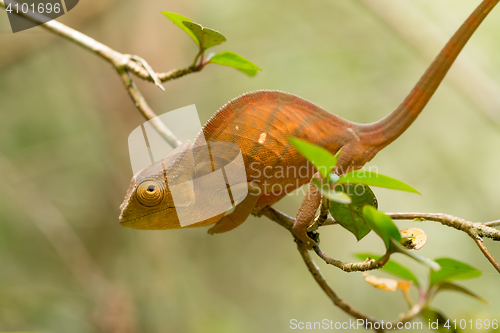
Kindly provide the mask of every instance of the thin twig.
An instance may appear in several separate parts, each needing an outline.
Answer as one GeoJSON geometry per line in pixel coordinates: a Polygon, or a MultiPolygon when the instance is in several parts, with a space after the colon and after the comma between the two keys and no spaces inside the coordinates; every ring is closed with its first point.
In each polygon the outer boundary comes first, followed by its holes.
{"type": "Polygon", "coordinates": [[[281,212],[280,211],[268,206],[266,206],[259,212],[259,216],[263,215],[267,217],[271,220],[282,226],[290,232],[292,232],[292,228],[295,221],[295,219],[281,212]]]}
{"type": "Polygon", "coordinates": [[[134,103],[137,108],[146,119],[150,120],[151,125],[155,128],[160,135],[165,139],[168,144],[174,148],[178,147],[182,142],[178,139],[175,136],[165,124],[158,118],[154,112],[150,107],[135,84],[130,76],[128,71],[123,68],[116,68],[124,84],[126,89],[134,103]]]}
{"type": "Polygon", "coordinates": [[[332,265],[346,272],[350,272],[365,271],[373,270],[381,268],[386,261],[378,261],[374,259],[367,260],[363,262],[353,263],[348,263],[338,260],[331,258],[322,251],[319,246],[314,246],[313,249],[319,257],[325,261],[325,263],[332,265]]]}
{"type": "Polygon", "coordinates": [[[438,213],[385,213],[393,219],[400,220],[422,220],[438,222],[446,226],[465,232],[473,238],[482,237],[490,238],[496,241],[500,241],[500,230],[492,228],[484,223],[474,223],[451,215],[438,213]]]}
{"type": "Polygon", "coordinates": [[[421,213],[387,213],[392,219],[419,220],[425,220],[438,222],[442,224],[464,232],[472,238],[478,246],[483,254],[498,272],[500,273],[500,266],[491,254],[484,244],[481,238],[483,237],[487,237],[497,241],[500,241],[500,231],[487,225],[494,225],[499,221],[495,221],[488,223],[474,223],[451,215],[443,214],[421,213]]]}
{"type": "MultiPolygon", "coordinates": [[[[115,67],[124,67],[135,75],[140,78],[155,83],[155,76],[162,82],[178,78],[187,74],[199,71],[204,67],[198,67],[174,70],[164,73],[154,73],[157,75],[151,75],[143,65],[144,61],[138,62],[134,60],[135,56],[131,56],[127,54],[123,54],[96,40],[55,20],[51,20],[38,13],[34,13],[29,10],[26,14],[21,11],[16,14],[38,24],[43,28],[64,38],[94,53],[113,65],[115,67]]],[[[5,8],[5,2],[0,0],[0,6],[5,8]]]]}
{"type": "MultiPolygon", "coordinates": [[[[312,259],[308,250],[302,243],[298,243],[298,249],[308,269],[318,284],[334,304],[348,314],[357,319],[363,319],[365,326],[369,323],[373,324],[378,323],[381,327],[392,327],[393,329],[398,327],[398,323],[404,324],[419,315],[422,310],[425,306],[427,301],[425,296],[423,290],[419,290],[420,296],[418,303],[413,306],[407,313],[401,315],[398,321],[390,322],[384,322],[384,325],[382,326],[382,322],[362,313],[351,306],[339,297],[330,286],[321,273],[315,262],[312,259]]],[[[384,332],[384,329],[373,329],[377,332],[384,332]]]]}
{"type": "Polygon", "coordinates": [[[484,255],[490,262],[496,270],[500,273],[500,266],[484,244],[482,240],[478,238],[475,238],[474,240],[484,255]]]}
{"type": "MultiPolygon", "coordinates": [[[[181,143],[169,129],[161,121],[154,112],[147,104],[130,77],[128,72],[132,72],[139,78],[155,83],[160,89],[165,90],[160,82],[168,81],[191,73],[200,71],[203,67],[202,65],[190,68],[173,70],[166,73],[156,73],[144,59],[138,56],[134,55],[123,54],[98,41],[55,20],[50,20],[41,14],[32,12],[30,10],[26,13],[20,12],[17,14],[27,19],[39,24],[43,28],[72,42],[94,53],[114,66],[120,75],[128,91],[136,106],[146,119],[150,120],[153,126],[168,143],[174,148],[181,143]]],[[[0,0],[0,7],[6,8],[3,0],[0,0]]]]}
{"type": "Polygon", "coordinates": [[[306,247],[300,243],[298,245],[298,250],[302,257],[308,269],[313,276],[316,281],[323,290],[336,306],[340,308],[345,312],[358,319],[362,319],[372,323],[377,321],[377,320],[364,314],[353,308],[340,298],[336,294],[322,275],[319,269],[316,264],[312,259],[306,247]]]}
{"type": "Polygon", "coordinates": [[[493,227],[500,226],[500,220],[497,220],[495,221],[488,222],[482,223],[486,226],[493,227]]]}

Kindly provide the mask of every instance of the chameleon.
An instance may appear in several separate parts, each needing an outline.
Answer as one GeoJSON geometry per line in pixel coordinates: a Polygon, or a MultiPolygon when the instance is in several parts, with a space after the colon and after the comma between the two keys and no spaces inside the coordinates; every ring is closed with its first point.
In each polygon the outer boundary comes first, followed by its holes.
{"type": "MultiPolygon", "coordinates": [[[[209,218],[188,226],[193,227],[213,225],[208,231],[209,235],[230,231],[244,222],[250,214],[257,215],[264,207],[273,205],[288,193],[308,183],[307,193],[299,208],[296,221],[293,227],[294,234],[310,248],[316,244],[307,234],[307,228],[313,221],[321,203],[321,195],[311,179],[320,177],[314,168],[288,141],[287,137],[295,137],[323,147],[334,154],[340,151],[334,171],[338,176],[349,170],[360,169],[381,150],[402,135],[420,114],[439,86],[457,57],[475,31],[500,0],[484,0],[475,10],[451,38],[401,104],[385,117],[374,123],[362,124],[351,122],[333,114],[313,103],[295,95],[278,91],[261,90],[244,94],[230,101],[216,112],[204,126],[193,143],[187,142],[177,147],[174,154],[139,172],[133,177],[124,201],[121,206],[120,223],[126,227],[152,230],[181,228],[167,180],[167,174],[177,177],[176,182],[187,181],[213,170],[210,158],[198,163],[192,147],[204,142],[227,142],[237,144],[241,150],[246,170],[246,181],[238,185],[248,188],[248,195],[230,211],[209,218]],[[283,175],[285,169],[305,170],[306,172],[283,175]],[[287,190],[275,192],[270,189],[277,187],[287,190]]],[[[187,208],[192,203],[192,193],[185,192],[187,208]]]]}

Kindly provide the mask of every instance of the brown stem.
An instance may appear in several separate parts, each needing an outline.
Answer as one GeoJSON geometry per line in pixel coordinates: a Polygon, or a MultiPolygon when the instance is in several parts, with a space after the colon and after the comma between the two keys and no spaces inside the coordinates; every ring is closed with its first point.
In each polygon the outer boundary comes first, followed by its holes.
{"type": "MultiPolygon", "coordinates": [[[[17,14],[38,24],[43,28],[72,42],[94,53],[111,64],[119,73],[123,81],[130,96],[141,113],[146,119],[151,120],[152,125],[169,144],[175,148],[181,143],[168,128],[161,121],[147,104],[130,77],[129,72],[133,73],[140,78],[154,83],[163,90],[165,90],[160,83],[178,78],[188,74],[200,71],[204,66],[199,66],[182,69],[177,69],[164,73],[158,73],[154,72],[147,62],[141,57],[134,55],[123,54],[98,41],[55,20],[49,20],[40,14],[29,11],[26,14],[21,11],[17,14]]],[[[0,7],[6,8],[3,0],[0,0],[0,7]]]]}
{"type": "Polygon", "coordinates": [[[490,262],[496,270],[500,273],[500,267],[498,263],[495,259],[491,254],[487,248],[484,244],[482,240],[478,238],[475,238],[474,240],[484,255],[490,262]]]}
{"type": "Polygon", "coordinates": [[[496,220],[496,221],[487,222],[483,223],[485,225],[491,227],[500,226],[500,220],[496,220]]]}
{"type": "Polygon", "coordinates": [[[292,232],[292,228],[295,221],[295,219],[271,207],[267,206],[266,206],[259,212],[259,216],[263,215],[267,217],[271,220],[282,226],[290,232],[292,232]]]}
{"type": "Polygon", "coordinates": [[[353,263],[348,263],[338,260],[331,258],[322,251],[319,246],[315,246],[313,249],[319,257],[325,261],[325,263],[332,265],[346,272],[367,271],[377,269],[382,267],[385,262],[377,261],[375,259],[371,259],[363,262],[353,263]]]}
{"type": "Polygon", "coordinates": [[[500,242],[500,231],[491,227],[484,223],[474,223],[451,215],[438,213],[385,213],[393,219],[400,220],[419,220],[434,221],[467,233],[472,237],[486,237],[500,242]]]}
{"type": "MultiPolygon", "coordinates": [[[[306,247],[300,242],[298,242],[298,250],[302,257],[309,271],[320,287],[335,305],[354,318],[363,320],[365,327],[370,323],[374,325],[376,324],[382,327],[382,322],[375,319],[362,313],[351,306],[339,297],[330,286],[321,273],[318,267],[311,257],[306,247]]],[[[420,296],[418,303],[411,308],[407,313],[401,315],[398,321],[390,322],[384,322],[384,327],[392,327],[393,329],[397,328],[398,324],[403,324],[418,316],[424,307],[427,301],[425,294],[422,290],[419,290],[420,296]]],[[[377,332],[384,332],[383,328],[378,329],[373,329],[377,332]]]]}
{"type": "Polygon", "coordinates": [[[166,141],[170,145],[174,148],[179,146],[182,142],[175,137],[175,136],[157,116],[154,112],[150,107],[130,76],[128,71],[123,68],[116,68],[122,80],[129,95],[137,108],[146,119],[150,120],[151,124],[157,131],[166,141]]]}

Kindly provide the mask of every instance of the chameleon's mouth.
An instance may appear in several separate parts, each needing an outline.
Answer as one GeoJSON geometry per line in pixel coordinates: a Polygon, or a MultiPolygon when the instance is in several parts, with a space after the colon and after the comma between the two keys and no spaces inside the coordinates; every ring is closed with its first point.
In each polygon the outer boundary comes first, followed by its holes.
{"type": "Polygon", "coordinates": [[[121,213],[119,217],[119,221],[120,225],[124,226],[125,227],[132,227],[132,226],[134,219],[129,217],[124,216],[124,212],[126,211],[127,207],[125,206],[121,213]]]}

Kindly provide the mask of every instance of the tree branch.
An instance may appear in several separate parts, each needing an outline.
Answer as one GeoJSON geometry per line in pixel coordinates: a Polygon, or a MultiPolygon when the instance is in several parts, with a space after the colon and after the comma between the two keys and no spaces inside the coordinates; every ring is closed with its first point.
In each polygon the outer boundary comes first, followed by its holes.
{"type": "Polygon", "coordinates": [[[137,108],[146,119],[150,120],[151,125],[155,128],[158,133],[165,139],[168,144],[174,148],[178,147],[182,142],[178,139],[175,136],[157,116],[154,112],[150,107],[130,76],[128,71],[124,68],[118,66],[117,71],[121,78],[129,95],[137,108]]]}
{"type": "MultiPolygon", "coordinates": [[[[398,321],[390,322],[384,322],[384,325],[382,326],[382,322],[364,314],[355,309],[339,297],[330,286],[321,273],[318,267],[312,259],[309,252],[302,242],[298,241],[298,249],[308,269],[317,283],[335,305],[354,318],[363,320],[366,328],[368,323],[381,325],[379,327],[391,327],[395,329],[399,323],[405,323],[411,320],[421,313],[427,302],[427,299],[423,290],[419,288],[419,295],[420,293],[419,301],[406,313],[401,315],[398,321]]],[[[377,329],[373,328],[377,332],[384,332],[384,328],[377,329]]]]}
{"type": "Polygon", "coordinates": [[[382,261],[373,259],[367,260],[363,262],[353,263],[348,263],[337,260],[329,257],[321,250],[319,246],[315,246],[313,249],[319,257],[325,261],[325,263],[332,265],[346,272],[367,271],[377,269],[383,267],[383,264],[388,260],[382,261]]]}
{"type": "Polygon", "coordinates": [[[474,240],[484,255],[490,262],[499,273],[500,273],[500,267],[498,263],[492,255],[484,244],[482,240],[478,238],[475,238],[474,240]]]}
{"type": "MultiPolygon", "coordinates": [[[[94,53],[113,65],[116,68],[121,66],[140,78],[154,83],[155,79],[142,64],[138,63],[134,58],[137,57],[121,53],[98,41],[55,20],[51,20],[40,14],[29,11],[26,13],[20,12],[16,14],[38,24],[43,28],[64,38],[94,53]]],[[[162,73],[155,73],[157,78],[162,82],[169,81],[194,72],[200,71],[203,67],[191,67],[193,68],[177,69],[162,73]]],[[[0,0],[0,6],[5,8],[5,2],[0,0]]]]}
{"type": "MultiPolygon", "coordinates": [[[[138,56],[134,55],[123,54],[98,41],[55,20],[51,20],[40,14],[29,11],[26,13],[20,12],[16,14],[38,24],[43,28],[72,42],[97,55],[111,64],[118,72],[123,81],[128,92],[134,103],[144,117],[149,120],[153,126],[168,143],[174,148],[181,143],[165,124],[164,125],[154,112],[148,105],[142,95],[136,87],[128,73],[131,72],[139,78],[155,83],[160,89],[165,90],[160,82],[163,82],[178,78],[188,74],[200,71],[203,67],[203,65],[181,69],[175,69],[165,73],[156,73],[144,59],[138,56]]],[[[5,8],[5,2],[0,0],[0,7],[5,8]]]]}
{"type": "MultiPolygon", "coordinates": [[[[482,241],[482,237],[486,237],[498,241],[500,240],[500,231],[491,227],[500,224],[500,221],[496,221],[481,223],[474,223],[448,214],[432,213],[385,213],[390,217],[395,220],[433,221],[438,222],[446,226],[451,227],[464,232],[472,238],[478,246],[483,254],[490,262],[496,270],[500,273],[500,266],[486,247],[482,241]]],[[[322,225],[329,225],[338,224],[334,219],[329,219],[322,225]]],[[[342,267],[337,266],[340,262],[329,258],[327,262],[332,264],[342,269],[342,267]]],[[[350,264],[342,263],[341,265],[354,265],[350,264]]],[[[356,264],[352,267],[356,268],[356,264]]]]}
{"type": "Polygon", "coordinates": [[[438,222],[446,226],[451,227],[466,233],[474,239],[481,237],[485,237],[490,238],[496,241],[500,241],[500,230],[492,228],[484,223],[474,223],[451,215],[438,213],[386,213],[387,215],[396,220],[421,220],[438,222]]]}
{"type": "Polygon", "coordinates": [[[492,227],[499,226],[500,226],[500,220],[498,220],[489,222],[482,223],[486,226],[492,227]]]}

